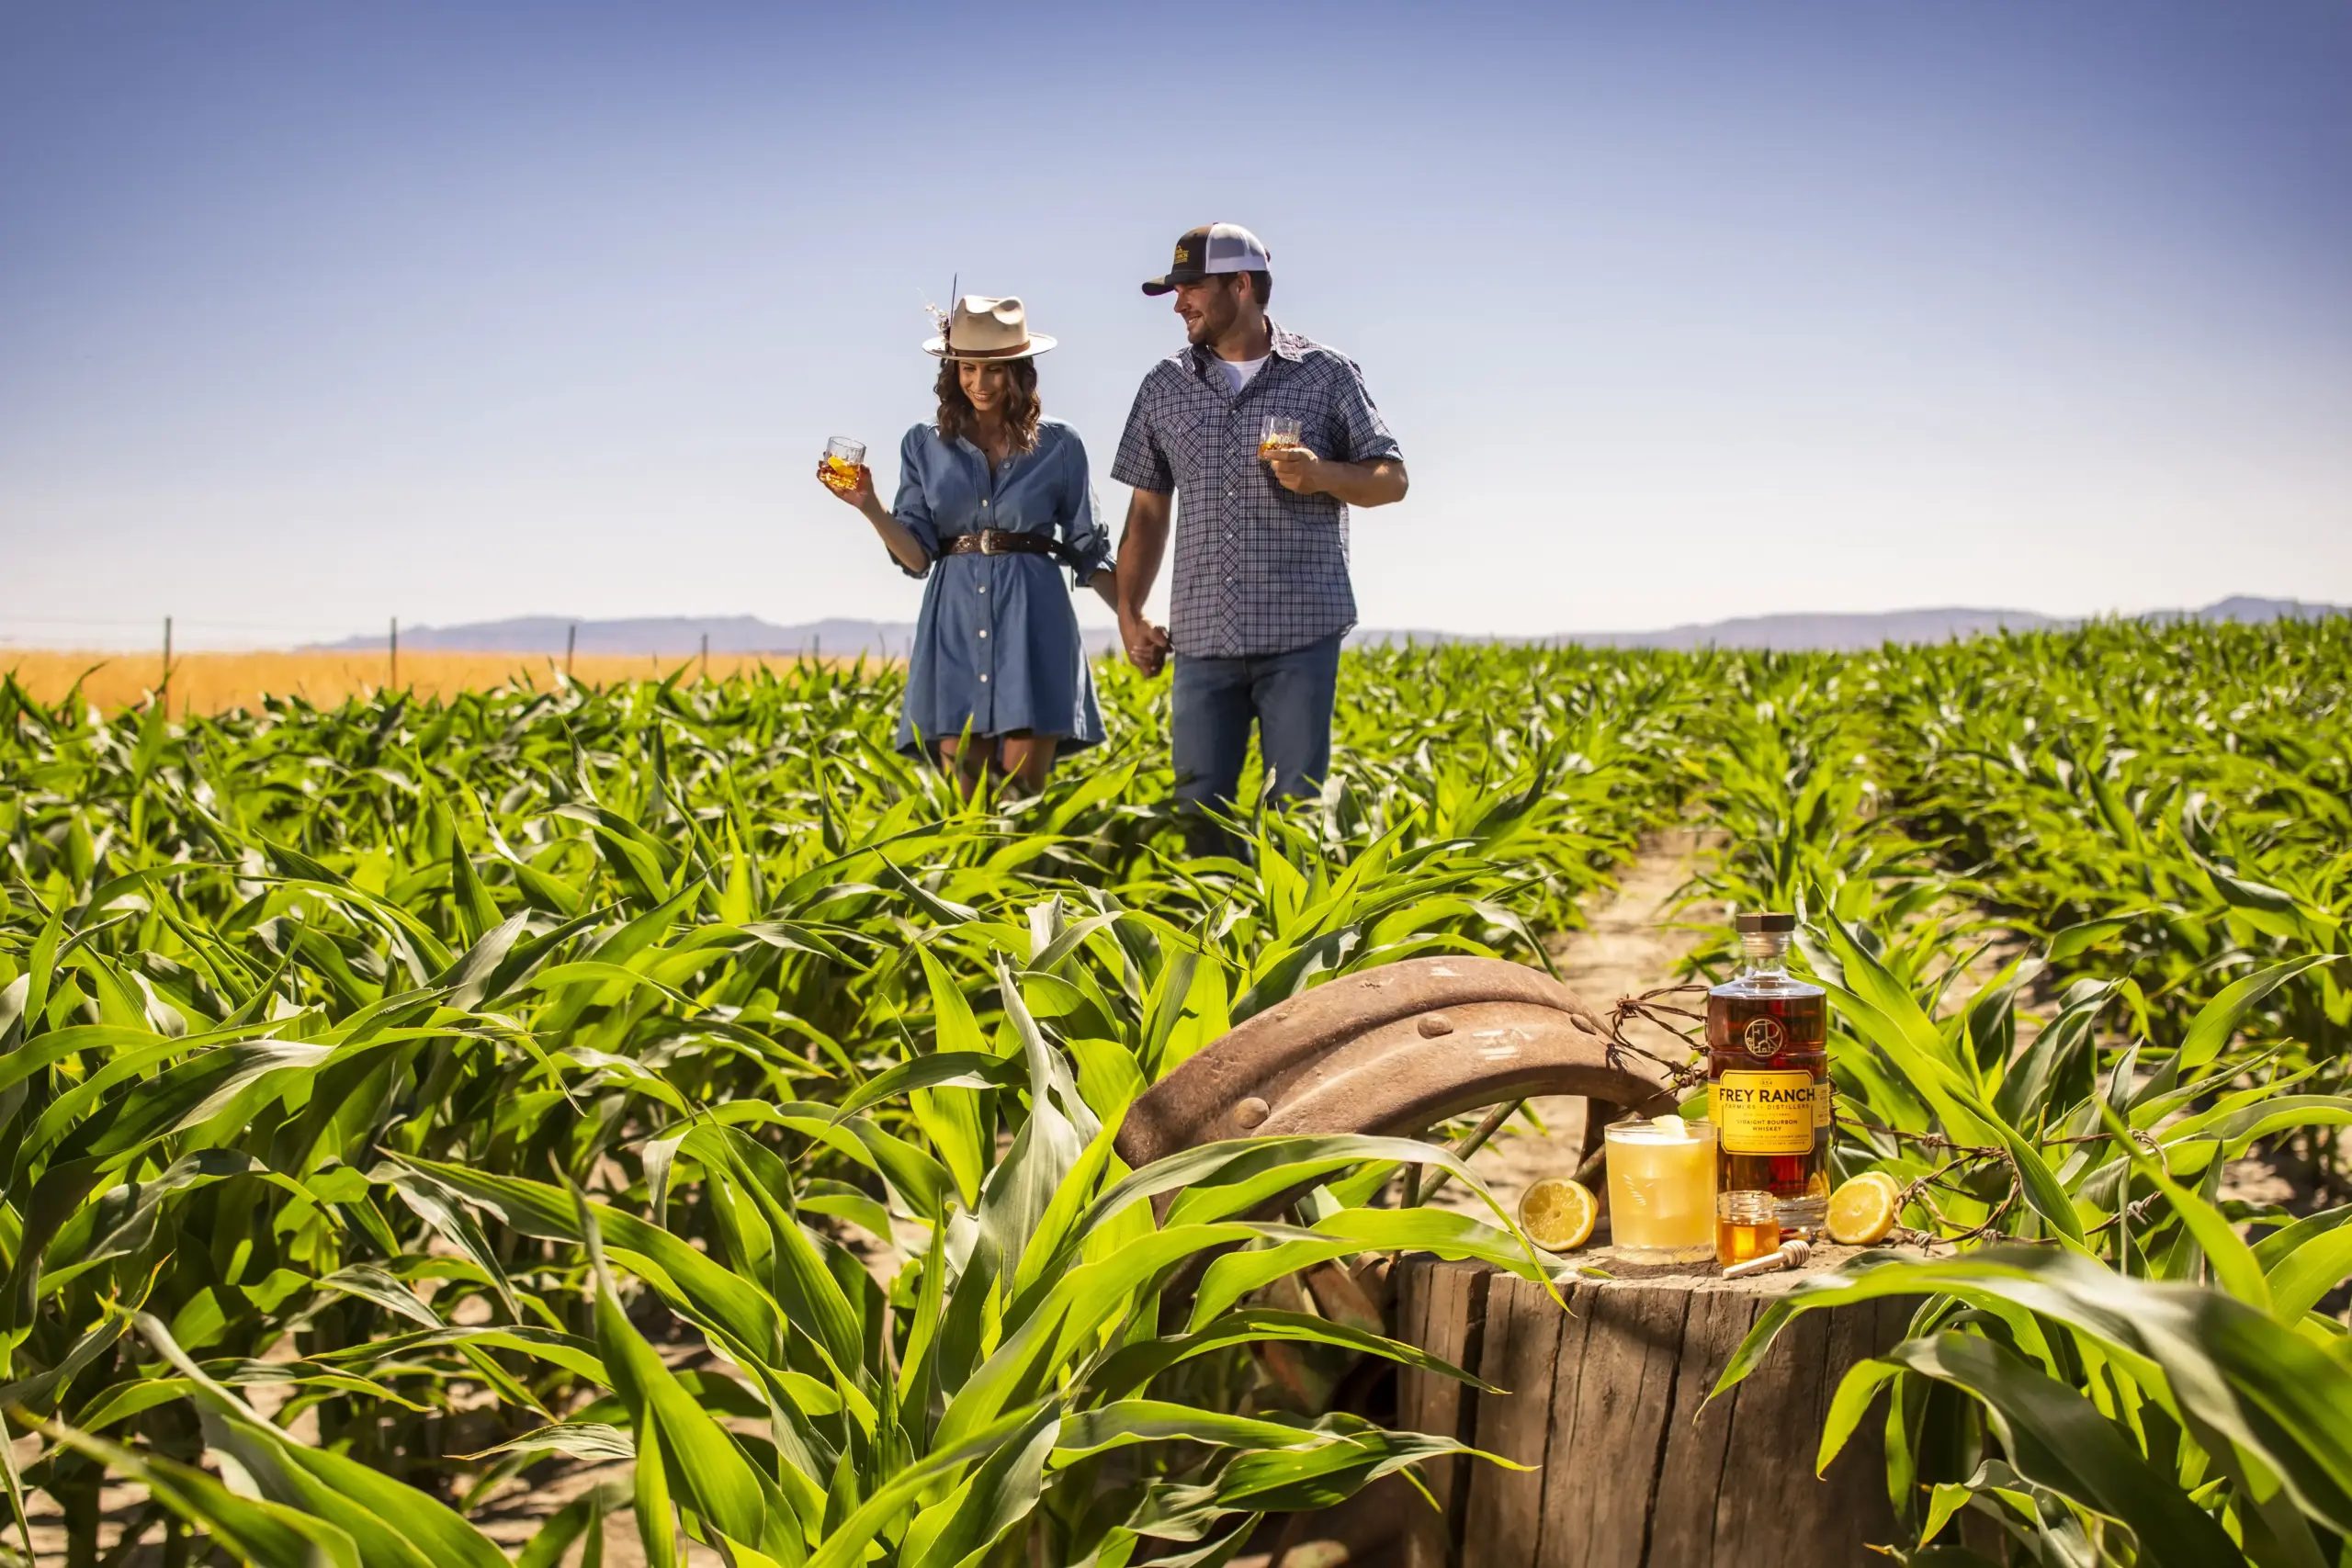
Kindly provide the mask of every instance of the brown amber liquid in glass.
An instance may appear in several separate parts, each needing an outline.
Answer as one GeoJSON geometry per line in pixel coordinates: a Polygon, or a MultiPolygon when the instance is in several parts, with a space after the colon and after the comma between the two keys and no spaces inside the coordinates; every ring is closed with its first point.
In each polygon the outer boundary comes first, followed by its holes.
{"type": "MultiPolygon", "coordinates": [[[[1785,974],[1782,941],[1777,952],[1709,993],[1707,1031],[1710,1084],[1719,1083],[1725,1073],[1767,1070],[1796,1071],[1805,1074],[1815,1096],[1826,1096],[1828,1077],[1826,1045],[1826,995],[1822,988],[1785,974]],[[1750,1046],[1776,1043],[1778,1047],[1759,1052],[1750,1046]]],[[[1726,1111],[1719,1105],[1710,1112],[1718,1128],[1718,1191],[1769,1190],[1778,1199],[1782,1228],[1817,1228],[1824,1223],[1829,1187],[1827,1162],[1830,1131],[1820,1113],[1826,1100],[1817,1100],[1809,1148],[1804,1153],[1734,1153],[1730,1145],[1740,1140],[1726,1131],[1726,1111]]]]}

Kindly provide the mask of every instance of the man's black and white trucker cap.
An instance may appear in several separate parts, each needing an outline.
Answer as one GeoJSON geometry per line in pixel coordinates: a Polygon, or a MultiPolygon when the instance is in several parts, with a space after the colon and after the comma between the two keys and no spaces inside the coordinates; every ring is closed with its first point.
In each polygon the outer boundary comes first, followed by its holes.
{"type": "Polygon", "coordinates": [[[1238,224],[1219,222],[1190,230],[1176,242],[1172,266],[1165,276],[1143,283],[1143,292],[1153,297],[1168,293],[1180,284],[1198,281],[1210,275],[1271,271],[1269,252],[1257,236],[1238,224]]]}

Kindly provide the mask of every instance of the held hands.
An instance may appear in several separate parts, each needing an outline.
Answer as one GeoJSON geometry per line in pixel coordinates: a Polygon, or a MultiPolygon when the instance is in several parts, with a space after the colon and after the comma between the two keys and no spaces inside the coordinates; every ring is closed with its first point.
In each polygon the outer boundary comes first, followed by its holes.
{"type": "Polygon", "coordinates": [[[854,484],[843,485],[837,480],[837,471],[821,460],[816,470],[817,476],[827,490],[852,506],[863,512],[875,501],[875,491],[870,468],[861,463],[854,470],[856,477],[854,484]]]}
{"type": "Polygon", "coordinates": [[[1120,628],[1125,652],[1130,663],[1147,677],[1156,676],[1161,670],[1170,650],[1170,641],[1165,629],[1144,619],[1139,615],[1131,617],[1123,615],[1120,618],[1120,628]]]}
{"type": "Polygon", "coordinates": [[[1266,458],[1278,483],[1294,493],[1306,494],[1320,493],[1323,490],[1322,459],[1314,451],[1302,446],[1292,446],[1271,450],[1266,458]]]}

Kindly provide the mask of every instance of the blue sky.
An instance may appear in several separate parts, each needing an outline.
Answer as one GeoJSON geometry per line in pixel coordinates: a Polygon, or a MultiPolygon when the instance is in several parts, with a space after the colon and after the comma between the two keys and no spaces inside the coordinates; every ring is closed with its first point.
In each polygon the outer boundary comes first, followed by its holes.
{"type": "Polygon", "coordinates": [[[1170,16],[1130,7],[9,3],[0,32],[0,638],[133,645],[172,614],[186,642],[248,643],[528,613],[912,616],[919,591],[808,475],[828,434],[859,434],[884,455],[927,409],[926,294],[1018,292],[1065,347],[1041,362],[1047,407],[1088,439],[1107,509],[1125,505],[1106,472],[1136,381],[1181,339],[1166,306],[1136,292],[1191,222],[1242,220],[1274,251],[1277,318],[1357,356],[1408,455],[1412,497],[1355,521],[1358,592],[1366,625],[1521,633],[1651,626],[1741,614],[1976,603],[2073,614],[2202,603],[2234,591],[2352,602],[2352,14],[2341,2],[1244,7],[1170,16]]]}

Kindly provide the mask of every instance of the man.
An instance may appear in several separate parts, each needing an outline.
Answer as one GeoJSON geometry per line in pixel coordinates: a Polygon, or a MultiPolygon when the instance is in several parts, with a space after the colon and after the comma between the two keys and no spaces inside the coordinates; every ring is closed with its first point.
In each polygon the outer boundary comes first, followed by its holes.
{"type": "Polygon", "coordinates": [[[1234,801],[1253,722],[1278,795],[1313,794],[1326,770],[1340,640],[1357,619],[1348,567],[1348,507],[1384,505],[1404,498],[1408,483],[1399,449],[1348,357],[1282,328],[1266,315],[1272,286],[1269,253],[1254,234],[1236,224],[1214,223],[1180,237],[1169,273],[1142,285],[1147,296],[1173,295],[1188,346],[1154,367],[1143,380],[1111,472],[1135,490],[1118,557],[1118,619],[1129,660],[1148,675],[1174,650],[1173,749],[1179,803],[1193,817],[1187,837],[1195,853],[1229,852],[1238,846],[1198,815],[1204,805],[1234,801]],[[1168,628],[1151,626],[1142,613],[1165,552],[1175,497],[1182,500],[1168,628]],[[1269,416],[1295,422],[1297,445],[1260,450],[1269,416]]]}

